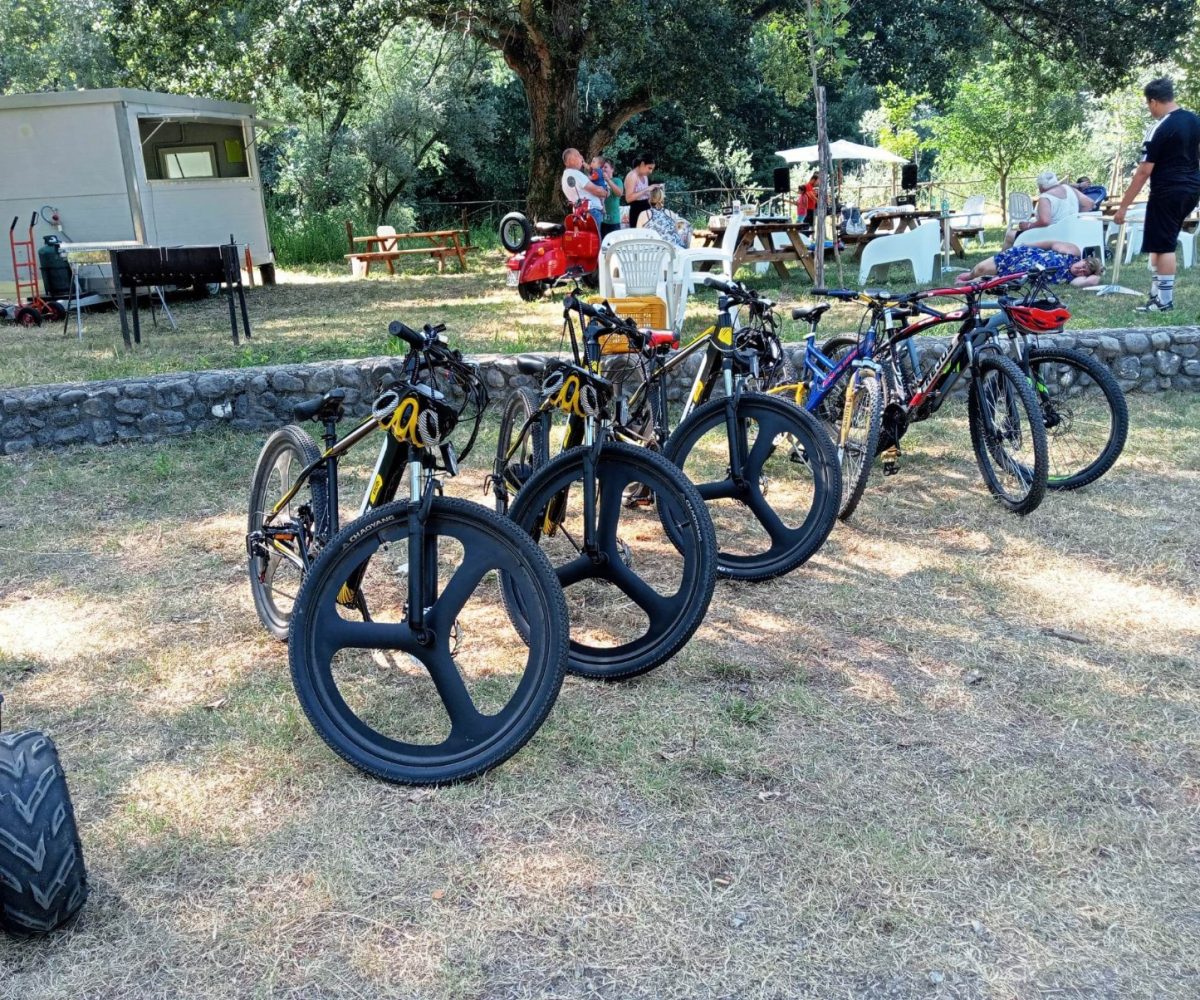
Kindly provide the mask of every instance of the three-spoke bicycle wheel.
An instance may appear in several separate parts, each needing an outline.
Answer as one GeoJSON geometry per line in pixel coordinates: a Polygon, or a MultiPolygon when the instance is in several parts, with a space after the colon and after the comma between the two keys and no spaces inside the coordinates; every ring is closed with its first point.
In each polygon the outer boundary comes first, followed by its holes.
{"type": "Polygon", "coordinates": [[[841,478],[836,450],[827,432],[811,414],[779,397],[745,393],[738,398],[735,423],[739,453],[743,456],[741,477],[733,476],[725,399],[713,400],[693,412],[670,436],[663,451],[697,487],[712,517],[718,544],[718,573],[725,577],[744,580],[762,580],[782,575],[802,564],[822,545],[835,524],[841,497],[841,478]]]}
{"type": "Polygon", "coordinates": [[[561,687],[567,653],[568,619],[563,593],[547,558],[518,526],[480,505],[457,499],[434,497],[424,524],[425,629],[414,630],[408,615],[410,506],[406,501],[388,504],[348,525],[329,544],[311,568],[295,604],[289,647],[291,674],[302,708],[321,737],[342,757],[360,769],[389,781],[411,784],[442,784],[470,778],[500,764],[524,745],[544,721],[561,687]],[[522,633],[510,622],[500,583],[530,610],[522,633]],[[349,603],[347,588],[357,589],[368,612],[366,620],[349,603]]]}
{"type": "Polygon", "coordinates": [[[1069,490],[1086,486],[1104,475],[1113,465],[1123,450],[1128,432],[1128,410],[1124,395],[1118,383],[1106,366],[1088,355],[1071,349],[1035,348],[1029,352],[1028,364],[1047,434],[1049,468],[1047,486],[1054,490],[1069,490]]]}
{"type": "Polygon", "coordinates": [[[1010,511],[1023,515],[1034,511],[1044,497],[1048,465],[1046,431],[1040,407],[1030,382],[1011,359],[989,352],[978,360],[968,393],[968,417],[973,448],[985,483],[997,500],[1010,511]]]}
{"type": "MultiPolygon", "coordinates": [[[[299,539],[294,535],[276,535],[263,542],[263,551],[248,555],[248,572],[255,608],[262,623],[273,636],[285,641],[293,605],[302,583],[304,570],[299,539]]],[[[274,432],[265,443],[257,462],[252,482],[247,531],[252,534],[263,529],[266,517],[295,483],[298,473],[320,457],[321,453],[313,439],[299,426],[288,425],[274,432]]],[[[305,542],[311,548],[313,525],[323,523],[327,499],[326,485],[323,479],[310,477],[297,494],[271,523],[286,526],[294,521],[306,535],[305,542]]]]}
{"type": "Polygon", "coordinates": [[[841,465],[842,493],[838,517],[844,520],[851,516],[863,495],[877,451],[882,422],[882,389],[873,371],[863,369],[851,376],[844,399],[842,419],[836,426],[838,434],[837,450],[841,465]],[[850,411],[847,416],[845,409],[848,404],[850,411]]]}
{"type": "Polygon", "coordinates": [[[511,500],[536,469],[541,467],[548,459],[547,423],[540,420],[530,421],[539,408],[537,397],[530,389],[520,388],[511,393],[506,403],[501,422],[492,482],[496,511],[501,514],[506,514],[511,500]]]}
{"type": "MultiPolygon", "coordinates": [[[[571,639],[567,671],[592,678],[617,679],[644,673],[668,660],[689,640],[707,611],[716,580],[715,540],[712,523],[700,496],[675,465],[647,449],[608,441],[599,450],[592,468],[592,447],[584,446],[565,451],[532,476],[511,504],[510,518],[539,543],[552,562],[564,589],[570,617],[571,639]]],[[[508,603],[515,623],[524,631],[535,619],[517,593],[508,603]]]]}

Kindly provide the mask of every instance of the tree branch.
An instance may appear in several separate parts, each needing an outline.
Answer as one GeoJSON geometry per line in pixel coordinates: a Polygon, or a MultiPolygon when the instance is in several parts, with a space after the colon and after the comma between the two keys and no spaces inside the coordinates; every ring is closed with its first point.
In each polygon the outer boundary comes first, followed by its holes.
{"type": "Polygon", "coordinates": [[[594,128],[588,143],[588,157],[596,155],[612,141],[623,125],[636,115],[649,109],[653,104],[653,93],[647,85],[636,90],[614,106],[594,128]]]}

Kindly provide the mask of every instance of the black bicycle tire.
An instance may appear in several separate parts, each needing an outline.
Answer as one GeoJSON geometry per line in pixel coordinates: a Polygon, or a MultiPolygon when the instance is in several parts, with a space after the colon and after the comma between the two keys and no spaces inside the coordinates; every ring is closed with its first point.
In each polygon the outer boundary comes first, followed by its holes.
{"type": "MultiPolygon", "coordinates": [[[[595,679],[620,680],[643,674],[661,665],[683,648],[702,622],[712,597],[717,576],[715,531],[702,498],[680,470],[661,455],[643,447],[608,440],[600,450],[597,462],[597,480],[603,480],[602,466],[611,461],[621,461],[640,469],[646,483],[660,499],[670,490],[673,495],[667,506],[674,503],[693,530],[693,544],[674,543],[685,561],[685,577],[689,583],[680,614],[650,643],[633,650],[622,647],[586,647],[572,639],[567,664],[567,672],[595,679]]],[[[590,446],[579,446],[559,454],[535,474],[513,501],[509,517],[534,539],[539,538],[538,520],[541,510],[574,481],[590,446]]],[[[519,631],[525,627],[525,615],[518,603],[509,601],[509,613],[519,631]]]]}
{"type": "MultiPolygon", "coordinates": [[[[718,576],[745,581],[760,581],[781,576],[803,564],[821,547],[836,523],[841,496],[841,475],[835,447],[828,433],[810,412],[784,399],[759,393],[743,393],[739,400],[740,413],[757,409],[774,411],[778,419],[800,428],[800,438],[808,452],[814,451],[820,455],[820,476],[814,468],[815,501],[801,528],[803,533],[796,543],[769,560],[764,556],[736,557],[717,552],[718,576]]],[[[663,454],[682,469],[688,454],[701,435],[725,422],[725,399],[715,399],[696,409],[678,426],[664,445],[663,454]]]]}
{"type": "Polygon", "coordinates": [[[469,780],[501,764],[522,748],[541,726],[554,704],[564,677],[569,627],[565,597],[547,557],[514,523],[479,504],[455,498],[434,497],[426,521],[428,529],[455,520],[501,540],[524,569],[540,605],[538,619],[542,624],[541,659],[526,666],[526,673],[536,669],[532,691],[525,699],[518,722],[508,727],[500,738],[482,742],[473,755],[455,754],[453,760],[433,765],[405,763],[402,755],[389,750],[386,743],[397,743],[363,724],[378,740],[354,738],[347,720],[338,716],[336,683],[313,660],[311,648],[318,619],[316,604],[339,585],[338,575],[345,579],[345,567],[371,558],[373,540],[389,529],[406,532],[410,504],[405,500],[385,505],[350,523],[330,541],[309,571],[297,600],[289,641],[289,667],[299,702],[315,731],[333,751],[356,768],[392,783],[416,785],[443,785],[469,780]]]}
{"type": "MultiPolygon", "coordinates": [[[[842,463],[842,495],[838,518],[844,521],[851,517],[858,505],[867,485],[877,451],[882,425],[882,388],[878,379],[864,369],[859,392],[865,392],[868,398],[868,427],[865,445],[865,459],[855,475],[847,476],[844,457],[842,463]]],[[[861,397],[856,394],[856,402],[861,397]]]]}
{"type": "MultiPolygon", "coordinates": [[[[248,519],[248,534],[261,529],[269,481],[278,459],[286,451],[292,451],[301,470],[321,457],[321,450],[305,430],[297,425],[291,424],[278,429],[269,436],[261,451],[254,470],[251,488],[248,519]]],[[[269,594],[270,587],[258,578],[256,567],[257,557],[250,553],[247,564],[252,596],[259,619],[270,634],[283,642],[287,639],[290,613],[281,612],[269,594]]],[[[303,497],[306,489],[316,525],[324,522],[327,504],[327,487],[322,478],[310,478],[297,497],[303,497]]]]}
{"type": "MultiPolygon", "coordinates": [[[[501,421],[492,484],[496,510],[501,515],[506,515],[510,501],[504,476],[505,462],[510,450],[512,436],[521,429],[532,414],[536,413],[540,405],[537,395],[526,386],[513,391],[506,402],[501,421]]],[[[543,466],[549,459],[549,448],[544,425],[536,420],[525,432],[530,439],[532,458],[532,472],[543,466]]]]}
{"type": "Polygon", "coordinates": [[[88,882],[80,838],[65,776],[53,741],[37,730],[0,733],[0,929],[26,935],[48,933],[66,922],[80,909],[88,896],[88,882]]]}
{"type": "MultiPolygon", "coordinates": [[[[1032,348],[1028,354],[1035,390],[1038,383],[1033,367],[1040,361],[1056,361],[1082,370],[1095,383],[1107,402],[1111,416],[1109,438],[1097,458],[1076,473],[1063,477],[1048,475],[1047,488],[1058,491],[1078,489],[1094,482],[1111,469],[1123,451],[1127,438],[1129,425],[1128,408],[1124,392],[1106,365],[1086,353],[1067,348],[1032,348]]],[[[1049,459],[1053,467],[1053,443],[1055,436],[1052,430],[1048,429],[1049,459]]]]}
{"type": "Polygon", "coordinates": [[[985,484],[997,502],[1013,513],[1024,516],[1036,509],[1044,498],[1048,471],[1048,450],[1044,422],[1041,416],[1041,409],[1029,380],[1010,358],[990,351],[977,358],[968,391],[968,416],[972,446],[985,484]],[[992,470],[992,457],[988,453],[979,394],[980,379],[987,369],[995,367],[1011,385],[1024,412],[1024,421],[1031,436],[1034,458],[1030,488],[1022,499],[1014,500],[1007,496],[992,470]]]}

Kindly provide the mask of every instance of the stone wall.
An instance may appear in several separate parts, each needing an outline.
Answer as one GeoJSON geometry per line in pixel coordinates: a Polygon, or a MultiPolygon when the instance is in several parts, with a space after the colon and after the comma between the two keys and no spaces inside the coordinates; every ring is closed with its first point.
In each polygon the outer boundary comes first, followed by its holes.
{"type": "MultiPolygon", "coordinates": [[[[347,409],[353,417],[367,414],[379,380],[386,374],[399,375],[401,358],[387,357],[350,361],[315,363],[176,374],[99,382],[0,389],[0,454],[81,443],[105,444],[118,441],[150,440],[222,426],[251,431],[272,429],[290,421],[294,404],[337,386],[347,389],[347,409]]],[[[1107,363],[1126,392],[1154,392],[1167,389],[1200,389],[1200,327],[1178,327],[1153,330],[1092,330],[1043,338],[1043,342],[1082,349],[1107,363]]],[[[511,356],[478,356],[494,405],[516,387],[537,385],[544,360],[539,354],[511,356]]],[[[678,399],[699,362],[699,354],[684,366],[669,394],[678,399]]],[[[945,338],[923,337],[918,340],[920,353],[938,354],[946,344],[945,338]]]]}

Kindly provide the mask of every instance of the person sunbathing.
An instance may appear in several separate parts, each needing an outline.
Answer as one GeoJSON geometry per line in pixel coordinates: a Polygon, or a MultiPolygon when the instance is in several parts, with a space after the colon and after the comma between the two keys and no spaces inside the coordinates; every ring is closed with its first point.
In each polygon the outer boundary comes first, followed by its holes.
{"type": "Polygon", "coordinates": [[[1069,283],[1075,287],[1088,287],[1098,284],[1104,267],[1096,256],[1083,257],[1080,248],[1074,244],[1058,241],[1031,242],[1003,251],[980,262],[971,271],[958,274],[955,279],[956,284],[965,284],[979,277],[1017,273],[1042,268],[1049,272],[1051,283],[1069,283]]]}

